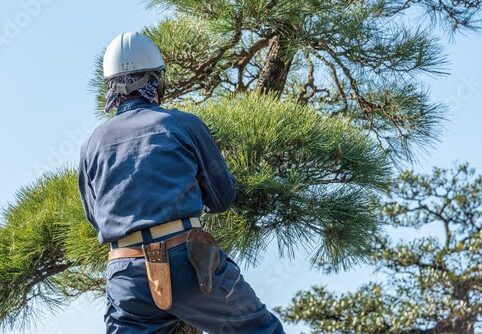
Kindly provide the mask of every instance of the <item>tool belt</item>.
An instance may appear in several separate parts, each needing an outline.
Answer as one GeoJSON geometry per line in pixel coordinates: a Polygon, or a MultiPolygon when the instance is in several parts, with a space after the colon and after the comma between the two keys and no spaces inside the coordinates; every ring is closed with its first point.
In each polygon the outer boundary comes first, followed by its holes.
{"type": "Polygon", "coordinates": [[[163,310],[169,310],[172,305],[172,294],[170,268],[168,250],[181,244],[186,242],[188,257],[190,262],[195,270],[200,288],[203,293],[207,294],[212,291],[213,274],[219,264],[219,254],[220,250],[213,236],[209,233],[201,228],[194,228],[190,230],[160,242],[156,242],[140,247],[125,247],[113,249],[109,252],[109,261],[114,259],[136,257],[144,257],[145,261],[148,281],[152,297],[156,305],[163,310]]]}

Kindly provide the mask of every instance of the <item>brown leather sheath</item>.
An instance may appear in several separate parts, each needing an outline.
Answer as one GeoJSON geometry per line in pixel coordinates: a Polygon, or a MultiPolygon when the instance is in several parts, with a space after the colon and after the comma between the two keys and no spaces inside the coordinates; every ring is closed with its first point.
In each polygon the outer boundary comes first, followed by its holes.
{"type": "Polygon", "coordinates": [[[123,258],[144,257],[146,261],[145,262],[149,287],[153,300],[158,307],[163,310],[169,310],[172,305],[172,293],[170,271],[169,257],[167,251],[169,249],[177,246],[187,241],[188,232],[185,232],[160,242],[156,242],[140,247],[124,247],[113,249],[109,252],[109,261],[115,259],[123,258]]]}
{"type": "Polygon", "coordinates": [[[146,261],[145,262],[147,273],[148,282],[152,298],[158,307],[163,310],[169,310],[172,305],[172,294],[170,270],[169,258],[165,242],[161,242],[159,243],[155,243],[143,246],[143,249],[146,261]]]}
{"type": "Polygon", "coordinates": [[[213,275],[219,264],[220,258],[220,250],[214,237],[208,232],[198,228],[194,228],[188,232],[187,239],[187,247],[188,257],[197,275],[199,287],[203,293],[207,294],[211,293],[213,285],[213,275]]]}

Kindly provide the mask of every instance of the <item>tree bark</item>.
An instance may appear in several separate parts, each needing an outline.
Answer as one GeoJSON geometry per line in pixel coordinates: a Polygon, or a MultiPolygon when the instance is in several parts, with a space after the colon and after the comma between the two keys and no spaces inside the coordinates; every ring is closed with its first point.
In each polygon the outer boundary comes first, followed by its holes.
{"type": "Polygon", "coordinates": [[[287,76],[293,61],[294,55],[289,45],[289,41],[277,35],[271,39],[270,44],[269,52],[258,80],[258,90],[264,93],[270,92],[274,92],[279,95],[282,93],[286,84],[287,76]]]}
{"type": "Polygon", "coordinates": [[[202,334],[202,331],[196,328],[191,326],[188,324],[184,322],[182,322],[180,326],[177,328],[176,333],[177,334],[202,334]]]}

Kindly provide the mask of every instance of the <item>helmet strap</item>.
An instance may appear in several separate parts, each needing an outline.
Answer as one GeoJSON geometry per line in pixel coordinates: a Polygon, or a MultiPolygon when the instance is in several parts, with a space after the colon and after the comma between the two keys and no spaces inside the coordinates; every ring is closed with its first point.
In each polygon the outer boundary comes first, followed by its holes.
{"type": "Polygon", "coordinates": [[[158,72],[156,78],[157,79],[159,84],[157,90],[159,100],[160,104],[164,98],[165,92],[165,73],[163,70],[162,72],[158,72]]]}

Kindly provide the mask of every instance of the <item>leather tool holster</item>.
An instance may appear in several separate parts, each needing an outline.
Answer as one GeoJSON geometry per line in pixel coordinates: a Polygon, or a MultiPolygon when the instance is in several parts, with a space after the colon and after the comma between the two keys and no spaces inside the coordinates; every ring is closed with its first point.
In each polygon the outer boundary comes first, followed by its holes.
{"type": "Polygon", "coordinates": [[[218,266],[220,259],[220,250],[213,236],[200,228],[193,228],[188,232],[187,239],[187,251],[189,260],[194,268],[197,276],[199,287],[204,294],[208,294],[212,291],[213,279],[213,274],[218,266]]]}
{"type": "Polygon", "coordinates": [[[167,251],[166,242],[161,242],[142,246],[144,254],[148,280],[149,286],[153,300],[158,307],[163,310],[169,310],[172,305],[172,297],[171,280],[169,258],[167,251]]]}

